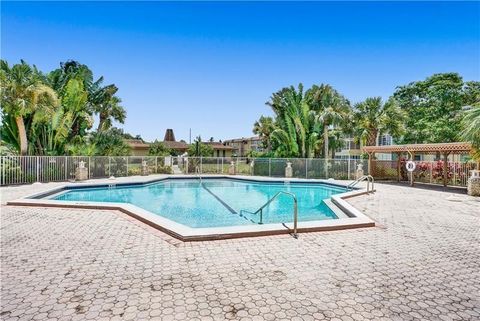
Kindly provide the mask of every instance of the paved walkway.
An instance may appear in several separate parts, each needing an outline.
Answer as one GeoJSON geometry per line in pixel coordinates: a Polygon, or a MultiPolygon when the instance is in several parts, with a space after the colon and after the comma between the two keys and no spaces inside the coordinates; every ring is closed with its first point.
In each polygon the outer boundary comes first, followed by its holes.
{"type": "MultiPolygon", "coordinates": [[[[358,197],[349,201],[379,223],[377,228],[303,234],[296,240],[288,236],[279,236],[196,243],[182,243],[115,211],[54,209],[1,206],[1,300],[0,319],[6,320],[305,320],[480,320],[480,199],[455,194],[379,184],[375,195],[358,197]]],[[[2,188],[2,201],[51,187],[56,184],[2,188]]]]}

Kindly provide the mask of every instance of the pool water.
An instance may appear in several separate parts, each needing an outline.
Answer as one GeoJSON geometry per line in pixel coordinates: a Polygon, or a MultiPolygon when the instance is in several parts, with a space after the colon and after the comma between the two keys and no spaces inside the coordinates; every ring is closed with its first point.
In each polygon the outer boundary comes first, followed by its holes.
{"type": "MultiPolygon", "coordinates": [[[[255,212],[279,191],[287,191],[296,195],[298,202],[298,221],[304,221],[337,219],[335,215],[323,201],[335,194],[345,192],[345,189],[323,184],[312,184],[273,182],[258,182],[229,179],[203,179],[203,185],[196,179],[171,179],[147,185],[76,189],[71,190],[52,198],[56,200],[68,201],[113,202],[129,203],[166,218],[193,228],[231,226],[255,224],[259,224],[259,215],[245,212],[255,212]]],[[[293,200],[290,196],[282,194],[278,197],[263,210],[263,224],[293,222],[293,200]]]]}

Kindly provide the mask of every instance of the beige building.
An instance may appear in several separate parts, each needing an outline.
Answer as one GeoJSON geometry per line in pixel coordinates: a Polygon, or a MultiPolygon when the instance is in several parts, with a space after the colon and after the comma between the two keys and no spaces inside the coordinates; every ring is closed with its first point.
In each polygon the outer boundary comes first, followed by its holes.
{"type": "Polygon", "coordinates": [[[224,143],[227,146],[232,147],[233,151],[233,156],[240,157],[246,157],[250,151],[260,152],[264,151],[262,139],[258,136],[254,136],[247,138],[241,138],[225,140],[224,143]]]}
{"type": "Polygon", "coordinates": [[[204,144],[211,146],[213,150],[213,157],[232,157],[233,155],[233,151],[234,149],[230,146],[224,145],[224,143],[220,142],[201,142],[204,144]]]}
{"type": "Polygon", "coordinates": [[[131,150],[131,155],[134,156],[147,156],[149,150],[150,144],[143,141],[139,139],[126,139],[125,142],[127,143],[131,150]]]}
{"type": "MultiPolygon", "coordinates": [[[[174,154],[180,155],[185,154],[188,150],[189,145],[183,141],[176,141],[174,133],[172,129],[167,129],[164,138],[164,140],[160,142],[166,147],[176,152],[174,154]]],[[[133,139],[125,140],[130,147],[133,156],[147,156],[151,143],[145,142],[141,140],[133,139]]],[[[233,151],[233,147],[227,146],[221,142],[201,142],[204,144],[211,146],[213,149],[213,157],[232,157],[233,151]]]]}

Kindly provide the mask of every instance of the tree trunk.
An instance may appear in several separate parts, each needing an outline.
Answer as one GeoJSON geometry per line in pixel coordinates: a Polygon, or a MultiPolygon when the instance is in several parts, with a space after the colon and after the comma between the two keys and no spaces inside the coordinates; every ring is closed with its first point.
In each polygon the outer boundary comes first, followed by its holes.
{"type": "Polygon", "coordinates": [[[28,150],[28,143],[26,131],[24,122],[23,117],[19,116],[15,118],[19,136],[20,148],[20,155],[26,155],[28,150]]]}
{"type": "Polygon", "coordinates": [[[324,167],[325,175],[325,179],[328,179],[328,155],[329,143],[328,130],[328,126],[326,123],[324,126],[324,144],[325,162],[324,167]]]}
{"type": "Polygon", "coordinates": [[[97,128],[97,132],[99,132],[103,130],[103,126],[107,117],[107,116],[101,113],[99,115],[99,124],[97,128]]]}
{"type": "Polygon", "coordinates": [[[377,130],[372,130],[368,135],[366,143],[367,146],[376,146],[377,144],[377,130]]]}
{"type": "Polygon", "coordinates": [[[324,125],[324,153],[325,159],[327,159],[329,155],[329,135],[328,125],[324,125]]]}

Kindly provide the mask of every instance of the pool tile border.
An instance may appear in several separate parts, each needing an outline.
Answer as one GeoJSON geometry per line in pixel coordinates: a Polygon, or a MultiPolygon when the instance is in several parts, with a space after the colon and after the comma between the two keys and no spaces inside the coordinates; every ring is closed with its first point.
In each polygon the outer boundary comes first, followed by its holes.
{"type": "MultiPolygon", "coordinates": [[[[184,242],[213,240],[285,234],[292,233],[291,229],[287,229],[284,225],[279,223],[273,224],[220,227],[210,228],[192,228],[152,213],[134,205],[125,203],[91,202],[80,202],[62,201],[43,198],[71,189],[80,189],[84,188],[135,185],[146,185],[169,179],[190,179],[198,177],[192,175],[176,176],[166,175],[158,178],[132,182],[92,183],[80,183],[68,184],[42,192],[34,194],[6,203],[11,206],[30,206],[92,209],[107,210],[117,210],[184,242]]],[[[365,194],[367,190],[357,189],[352,191],[331,196],[332,203],[345,213],[347,217],[330,220],[298,222],[298,233],[309,232],[341,230],[359,228],[375,227],[375,222],[348,203],[344,199],[365,194]]],[[[322,184],[338,187],[346,187],[343,185],[323,180],[290,179],[240,176],[216,175],[201,176],[205,179],[223,178],[247,181],[264,182],[322,184]]],[[[285,223],[289,228],[293,228],[293,222],[285,223]]]]}

